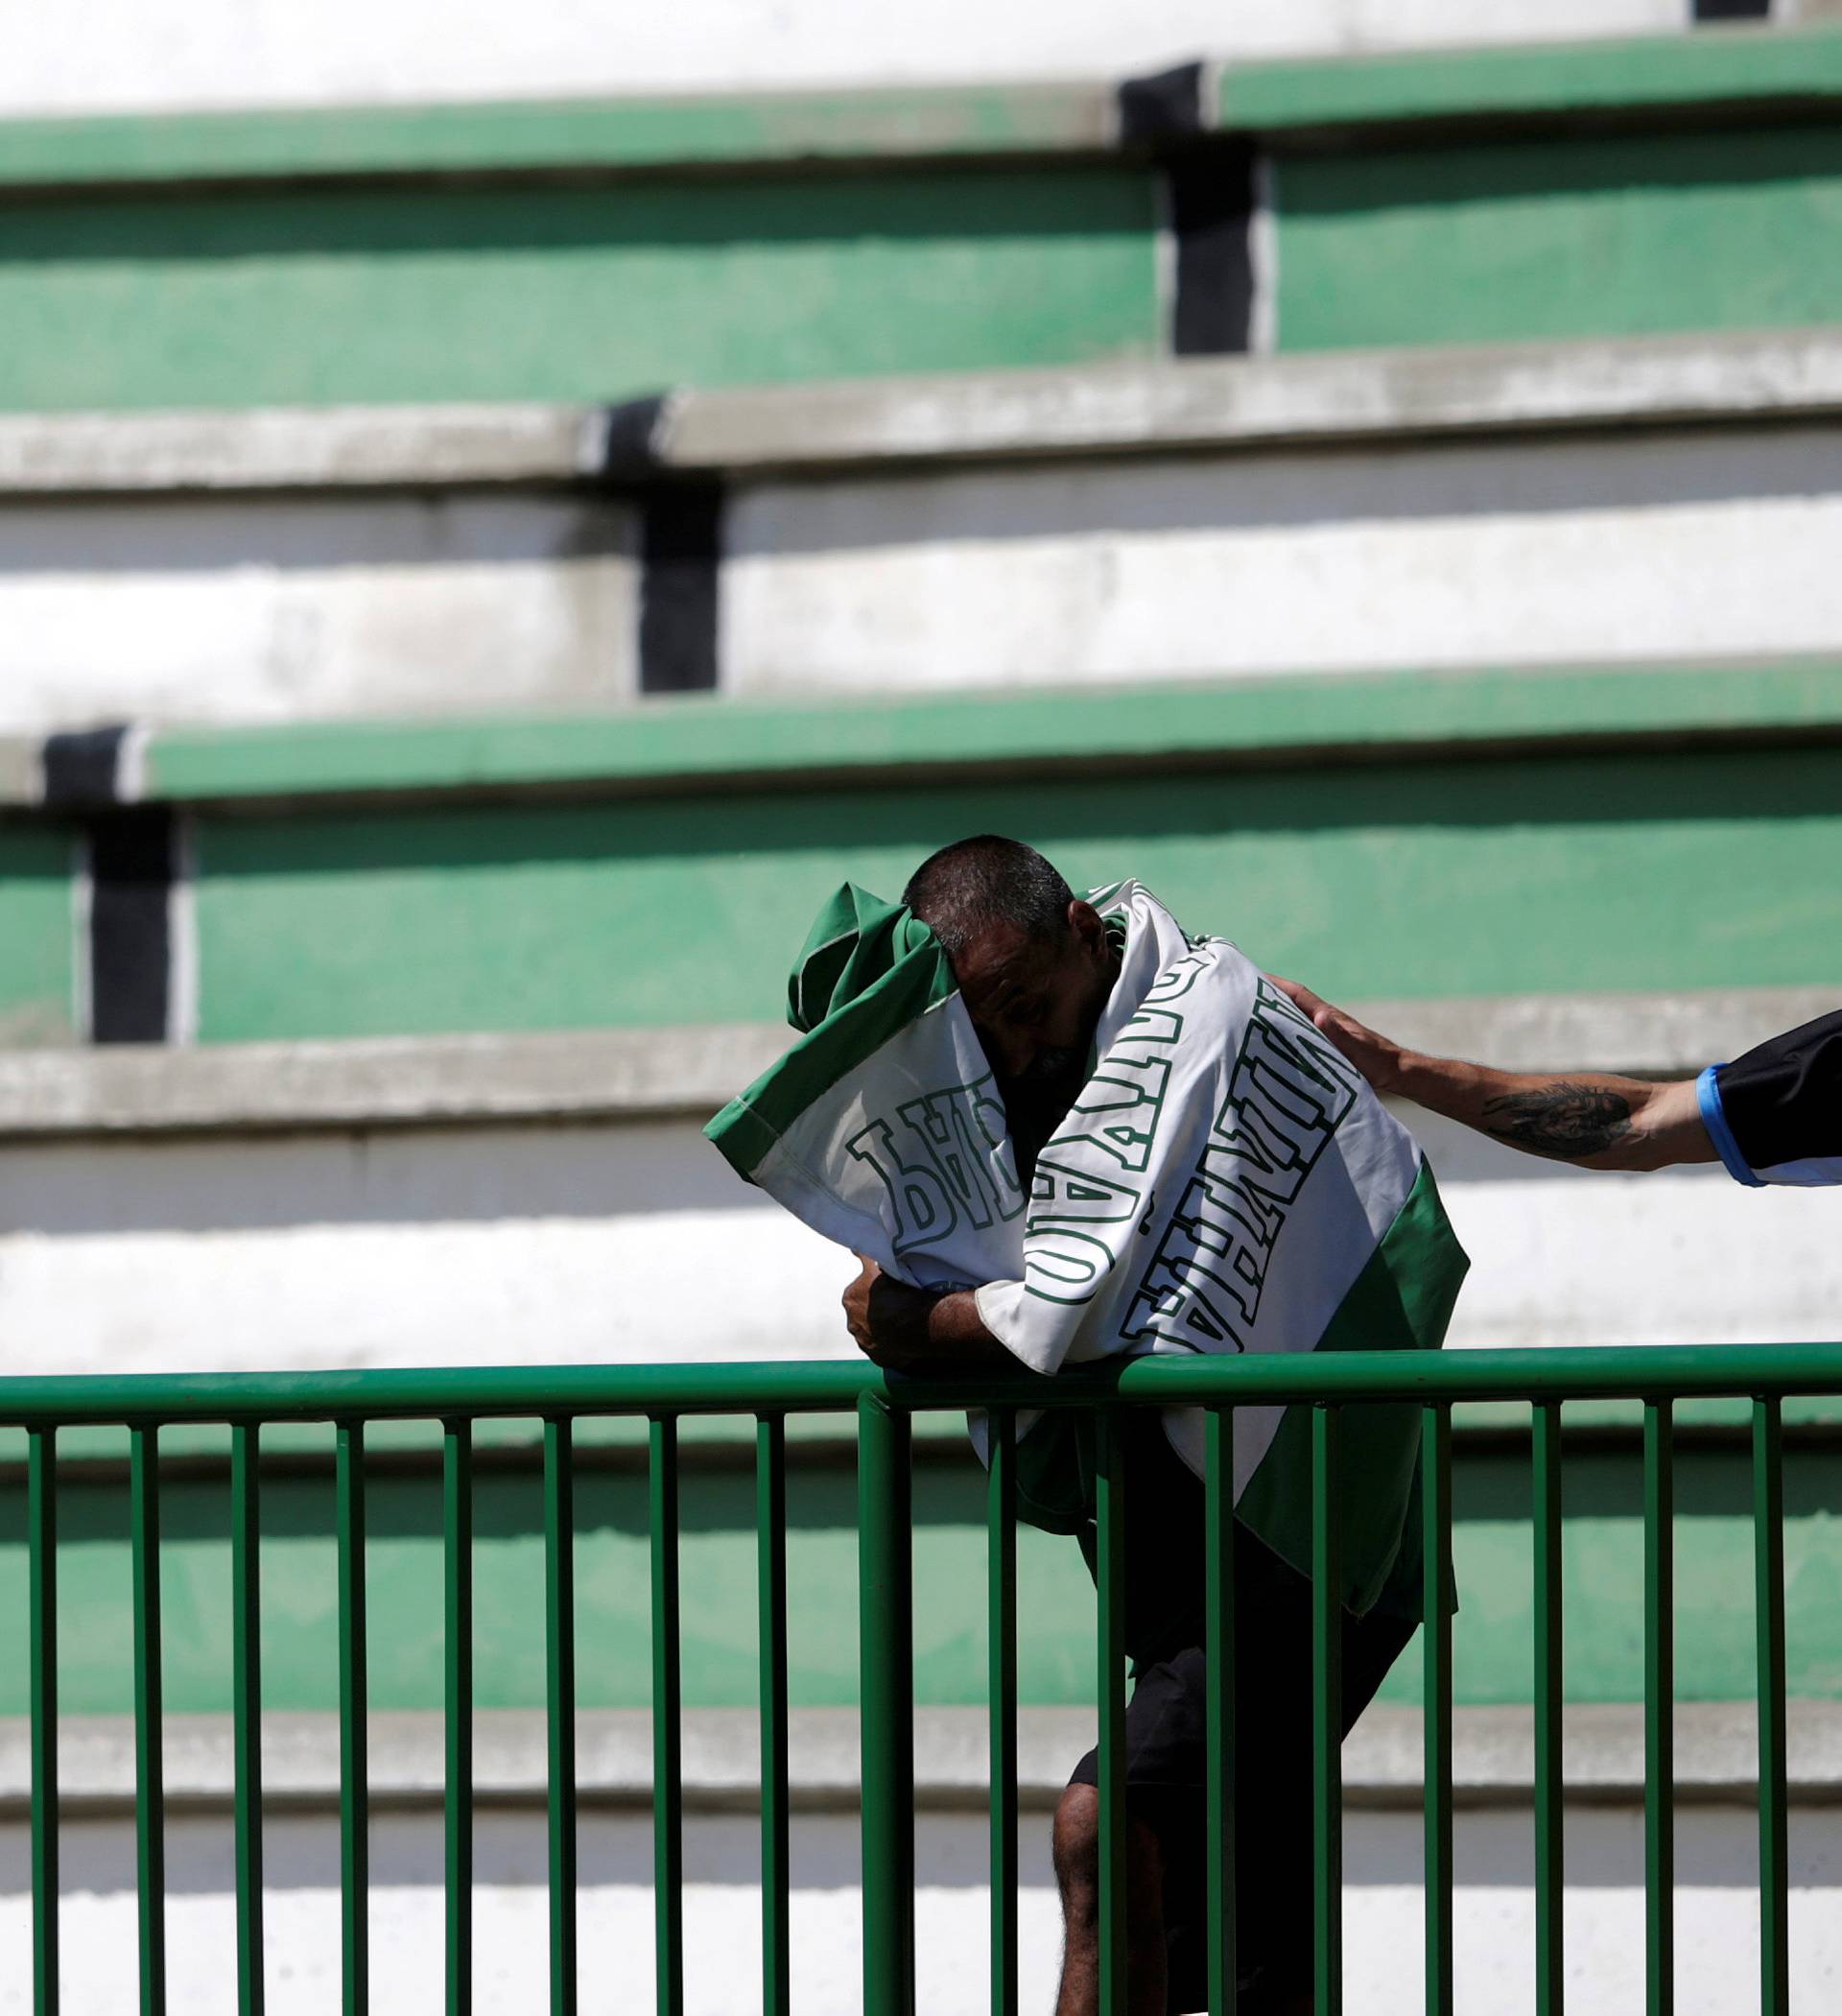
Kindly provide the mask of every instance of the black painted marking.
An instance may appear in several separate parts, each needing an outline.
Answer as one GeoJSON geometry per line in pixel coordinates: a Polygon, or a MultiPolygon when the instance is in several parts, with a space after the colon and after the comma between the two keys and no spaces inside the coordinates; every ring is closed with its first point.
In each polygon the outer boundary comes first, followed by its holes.
{"type": "Polygon", "coordinates": [[[128,731],[126,724],[115,724],[88,730],[55,733],[46,738],[41,753],[44,804],[55,809],[74,809],[105,806],[118,802],[121,750],[128,731]]]}
{"type": "Polygon", "coordinates": [[[1772,9],[1771,0],[1693,0],[1692,18],[1696,23],[1742,20],[1762,20],[1771,18],[1772,9]]]}
{"type": "Polygon", "coordinates": [[[173,992],[170,904],[177,870],[177,831],[174,813],[160,806],[116,811],[92,820],[86,835],[90,883],[88,950],[91,1039],[97,1044],[166,1042],[173,992]]]}
{"type": "Polygon", "coordinates": [[[643,497],[639,632],[640,687],[643,693],[711,691],[718,685],[718,612],[721,549],[723,492],[720,482],[687,482],[658,485],[643,497]]]}
{"type": "Polygon", "coordinates": [[[659,423],[666,401],[666,394],[656,394],[618,403],[606,409],[602,476],[608,481],[629,482],[653,476],[659,466],[657,440],[659,423]]]}
{"type": "Polygon", "coordinates": [[[1250,347],[1254,299],[1254,276],[1251,240],[1256,203],[1256,157],[1252,147],[1234,143],[1201,148],[1174,158],[1167,167],[1169,222],[1176,249],[1172,347],[1177,356],[1243,353],[1250,347]]]}
{"type": "Polygon", "coordinates": [[[1119,86],[1118,101],[1121,139],[1125,146],[1144,146],[1177,138],[1192,138],[1204,130],[1202,97],[1203,66],[1197,61],[1144,78],[1128,80],[1119,86]]]}

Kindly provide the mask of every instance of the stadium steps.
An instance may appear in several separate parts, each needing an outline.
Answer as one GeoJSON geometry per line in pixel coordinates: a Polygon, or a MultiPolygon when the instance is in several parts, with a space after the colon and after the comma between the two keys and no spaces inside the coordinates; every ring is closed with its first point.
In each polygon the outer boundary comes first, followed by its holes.
{"type": "Polygon", "coordinates": [[[624,399],[670,382],[757,384],[894,372],[1148,360],[1161,355],[1556,338],[1823,321],[1842,307],[1842,270],[1827,251],[1842,155],[1842,34],[1818,26],[1312,59],[1195,60],[1148,78],[679,99],[406,107],[8,122],[0,127],[0,407],[100,410],[419,400],[624,399]]]}

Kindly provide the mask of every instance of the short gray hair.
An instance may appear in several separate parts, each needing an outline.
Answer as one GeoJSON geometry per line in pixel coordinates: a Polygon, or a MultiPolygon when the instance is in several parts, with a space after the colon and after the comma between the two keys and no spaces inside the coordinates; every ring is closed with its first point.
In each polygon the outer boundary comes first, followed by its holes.
{"type": "Polygon", "coordinates": [[[906,905],[933,930],[950,956],[958,956],[980,933],[996,924],[1010,924],[1035,939],[1052,937],[1065,927],[1073,893],[1067,882],[1046,858],[1026,843],[988,833],[961,840],[934,852],[913,872],[903,894],[906,905]]]}

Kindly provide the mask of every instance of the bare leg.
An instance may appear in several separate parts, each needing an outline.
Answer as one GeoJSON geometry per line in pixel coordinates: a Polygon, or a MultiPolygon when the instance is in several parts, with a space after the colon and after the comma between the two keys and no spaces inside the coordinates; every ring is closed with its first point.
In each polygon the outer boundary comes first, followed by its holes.
{"type": "MultiPolygon", "coordinates": [[[[1063,1793],[1054,1816],[1052,1849],[1065,1920],[1064,1963],[1054,2016],[1098,2016],[1099,1999],[1098,1793],[1092,1786],[1073,1785],[1063,1793]]],[[[1129,2016],[1166,2016],[1167,1974],[1162,1902],[1162,1859],[1156,1836],[1140,1822],[1128,1821],[1127,1891],[1129,2016]]]]}

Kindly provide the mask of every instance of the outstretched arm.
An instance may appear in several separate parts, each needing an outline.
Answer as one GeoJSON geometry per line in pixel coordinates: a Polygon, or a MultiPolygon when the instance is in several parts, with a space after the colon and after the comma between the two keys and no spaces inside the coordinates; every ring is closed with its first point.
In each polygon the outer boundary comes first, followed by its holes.
{"type": "Polygon", "coordinates": [[[842,1295],[847,1325],[860,1349],[882,1368],[918,1375],[1013,1374],[1023,1370],[1017,1359],[983,1326],[972,1290],[936,1293],[909,1286],[885,1274],[875,1262],[860,1254],[861,1271],[842,1295]]]}
{"type": "Polygon", "coordinates": [[[1594,1073],[1557,1075],[1511,1073],[1411,1051],[1382,1036],[1292,981],[1275,980],[1296,1006],[1352,1060],[1379,1092],[1402,1097],[1522,1150],[1592,1168],[1639,1171],[1718,1159],[1702,1119],[1694,1079],[1658,1082],[1594,1073]]]}

